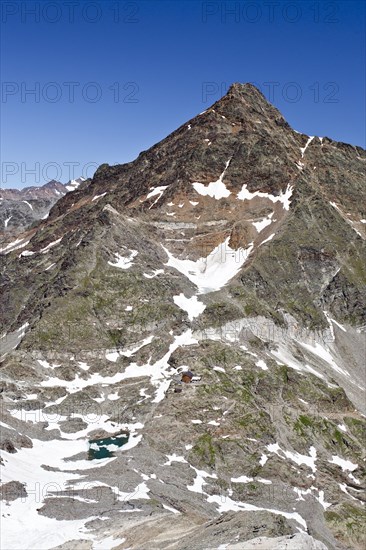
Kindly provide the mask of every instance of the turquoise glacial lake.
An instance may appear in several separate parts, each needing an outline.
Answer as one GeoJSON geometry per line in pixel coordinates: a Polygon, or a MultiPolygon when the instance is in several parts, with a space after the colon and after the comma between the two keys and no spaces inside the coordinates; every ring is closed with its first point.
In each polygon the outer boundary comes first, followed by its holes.
{"type": "Polygon", "coordinates": [[[129,434],[120,434],[120,435],[89,440],[89,444],[88,459],[92,460],[95,459],[102,459],[111,457],[115,456],[114,452],[116,451],[128,442],[129,438],[129,434]]]}

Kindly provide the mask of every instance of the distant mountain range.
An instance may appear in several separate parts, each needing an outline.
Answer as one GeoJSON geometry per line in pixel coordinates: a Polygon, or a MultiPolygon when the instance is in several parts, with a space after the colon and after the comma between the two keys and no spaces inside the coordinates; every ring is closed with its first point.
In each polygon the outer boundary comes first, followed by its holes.
{"type": "Polygon", "coordinates": [[[2,240],[7,237],[15,235],[31,226],[35,221],[46,218],[50,210],[55,203],[68,192],[73,191],[79,187],[86,180],[81,177],[74,180],[70,180],[67,184],[63,184],[59,181],[53,180],[41,186],[32,186],[21,189],[0,189],[0,234],[2,233],[2,240]]]}

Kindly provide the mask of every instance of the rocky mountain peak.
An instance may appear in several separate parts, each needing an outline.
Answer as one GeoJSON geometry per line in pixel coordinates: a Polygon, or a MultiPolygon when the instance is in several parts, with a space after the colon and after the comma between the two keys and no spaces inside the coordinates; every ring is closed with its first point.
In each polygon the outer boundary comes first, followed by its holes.
{"type": "Polygon", "coordinates": [[[268,108],[272,108],[272,106],[267,100],[260,90],[254,85],[250,83],[232,83],[227,92],[217,103],[230,101],[231,102],[241,102],[245,104],[251,103],[254,105],[259,105],[264,106],[268,108]]]}
{"type": "Polygon", "coordinates": [[[45,188],[58,189],[60,185],[64,186],[63,185],[62,183],[58,181],[53,179],[54,180],[51,180],[45,184],[44,185],[43,187],[45,188]]]}
{"type": "Polygon", "coordinates": [[[231,122],[240,122],[249,124],[251,122],[256,123],[259,116],[262,123],[271,123],[281,124],[289,127],[280,112],[271,104],[257,87],[252,84],[248,83],[243,84],[239,83],[233,83],[226,94],[211,107],[216,110],[221,114],[225,114],[231,122]]]}
{"type": "MultiPolygon", "coordinates": [[[[186,208],[189,200],[194,201],[197,194],[194,184],[199,183],[206,187],[214,182],[222,186],[219,180],[222,174],[227,190],[223,191],[231,202],[246,184],[251,191],[272,192],[275,196],[285,192],[287,187],[298,175],[297,161],[301,158],[300,148],[306,145],[307,137],[292,131],[279,112],[269,104],[259,90],[250,84],[233,84],[226,95],[202,113],[190,120],[152,148],[140,154],[134,162],[115,166],[101,165],[87,189],[88,193],[113,195],[114,201],[134,208],[155,210],[173,201],[174,197],[186,197],[186,208]],[[270,158],[277,159],[276,166],[270,158]]],[[[214,199],[212,186],[202,193],[214,199]]]]}

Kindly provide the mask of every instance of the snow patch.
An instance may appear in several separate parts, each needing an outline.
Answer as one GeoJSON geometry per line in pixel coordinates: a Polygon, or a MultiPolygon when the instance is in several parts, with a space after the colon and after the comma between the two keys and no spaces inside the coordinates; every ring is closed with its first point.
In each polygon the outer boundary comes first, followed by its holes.
{"type": "Polygon", "coordinates": [[[193,492],[197,492],[198,493],[203,494],[203,487],[206,483],[205,478],[207,477],[215,479],[217,479],[217,475],[215,474],[210,474],[206,472],[203,470],[198,470],[192,466],[190,467],[194,469],[196,473],[196,477],[194,480],[193,485],[187,487],[188,490],[193,492]]]}
{"type": "Polygon", "coordinates": [[[224,170],[217,180],[213,182],[210,182],[207,186],[201,183],[197,182],[192,183],[193,186],[196,192],[203,196],[209,196],[217,200],[228,197],[232,193],[226,187],[226,186],[223,182],[223,178],[231,161],[231,157],[226,163],[224,170]]]}
{"type": "Polygon", "coordinates": [[[26,257],[34,255],[34,252],[32,251],[26,250],[20,253],[19,257],[26,257]]]}
{"type": "Polygon", "coordinates": [[[305,520],[296,512],[291,513],[273,509],[267,508],[259,507],[249,504],[241,502],[237,502],[226,496],[224,500],[221,495],[209,495],[206,502],[218,504],[218,512],[223,513],[229,511],[268,511],[268,512],[281,515],[288,519],[293,519],[299,523],[304,529],[307,529],[307,525],[305,520]]]}
{"type": "Polygon", "coordinates": [[[256,366],[260,367],[263,370],[268,370],[268,366],[266,364],[263,360],[259,360],[256,362],[256,366]]]}
{"type": "Polygon", "coordinates": [[[277,455],[282,459],[288,458],[297,464],[300,465],[304,464],[310,468],[311,468],[314,473],[316,472],[316,467],[315,462],[317,458],[317,453],[315,447],[311,446],[309,452],[310,450],[310,456],[305,455],[301,455],[301,454],[297,452],[293,452],[281,449],[277,442],[274,444],[269,444],[266,448],[271,452],[277,455]]]}
{"type": "Polygon", "coordinates": [[[174,513],[175,514],[179,514],[182,512],[180,512],[174,508],[167,505],[163,504],[163,508],[174,513]]]}
{"type": "Polygon", "coordinates": [[[106,359],[115,363],[119,356],[131,357],[133,355],[143,347],[151,343],[154,338],[154,335],[151,335],[145,339],[140,343],[136,346],[129,350],[130,349],[128,349],[124,351],[115,351],[107,352],[106,355],[106,359]]]}
{"type": "Polygon", "coordinates": [[[256,197],[266,198],[273,202],[273,203],[277,202],[281,202],[285,210],[289,210],[290,204],[290,199],[292,195],[293,190],[293,186],[288,185],[284,193],[281,191],[280,195],[276,196],[268,193],[264,193],[259,191],[256,191],[253,193],[248,190],[246,184],[244,184],[240,192],[238,193],[237,198],[240,200],[250,200],[256,197]]]}
{"type": "Polygon", "coordinates": [[[206,305],[199,301],[195,295],[190,298],[186,298],[184,294],[182,293],[173,297],[174,302],[179,308],[188,313],[188,317],[190,321],[199,316],[205,309],[206,305]]]}
{"type": "Polygon", "coordinates": [[[272,481],[261,478],[254,478],[245,476],[241,476],[237,478],[231,478],[231,482],[238,483],[244,483],[257,482],[264,484],[272,484],[272,481]]]}
{"type": "Polygon", "coordinates": [[[167,462],[164,463],[164,466],[169,466],[174,462],[187,463],[187,462],[183,456],[179,456],[174,453],[171,455],[166,455],[168,459],[167,462]]]}
{"type": "Polygon", "coordinates": [[[348,471],[352,472],[358,468],[358,464],[355,464],[348,460],[343,459],[337,456],[338,455],[333,455],[331,461],[328,461],[329,463],[339,465],[342,469],[342,471],[348,471]]]}
{"type": "Polygon", "coordinates": [[[252,222],[252,224],[256,229],[259,234],[265,227],[266,227],[272,223],[273,212],[267,217],[262,219],[261,221],[257,222],[252,222]]]}
{"type": "Polygon", "coordinates": [[[128,269],[133,265],[133,261],[132,260],[137,256],[138,252],[134,250],[130,250],[130,253],[128,257],[121,256],[119,253],[115,253],[115,262],[112,262],[108,261],[108,264],[114,267],[117,267],[121,269],[128,269]]]}
{"type": "Polygon", "coordinates": [[[148,278],[150,279],[155,277],[160,274],[163,274],[164,272],[164,270],[162,269],[158,269],[154,271],[153,270],[152,274],[143,273],[144,277],[148,278]]]}
{"type": "Polygon", "coordinates": [[[203,294],[215,291],[220,289],[239,272],[241,268],[244,264],[253,248],[253,242],[246,249],[240,248],[237,250],[232,249],[229,245],[230,236],[224,242],[220,244],[206,257],[202,257],[195,261],[176,258],[164,247],[163,247],[168,256],[168,261],[165,265],[175,268],[198,287],[198,294],[203,294]]]}

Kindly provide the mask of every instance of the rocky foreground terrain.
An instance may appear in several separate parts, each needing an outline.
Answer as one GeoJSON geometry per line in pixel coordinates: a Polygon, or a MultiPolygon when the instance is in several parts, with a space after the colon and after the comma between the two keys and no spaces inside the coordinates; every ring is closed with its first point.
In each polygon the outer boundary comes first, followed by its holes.
{"type": "Polygon", "coordinates": [[[130,163],[116,166],[101,165],[93,178],[58,200],[47,217],[19,234],[2,249],[1,408],[1,536],[3,549],[106,550],[110,549],[233,550],[360,550],[365,548],[365,425],[366,231],[365,152],[362,148],[296,132],[254,86],[234,84],[223,98],[130,163]],[[180,383],[181,373],[188,370],[194,375],[191,384],[180,383]]]}

